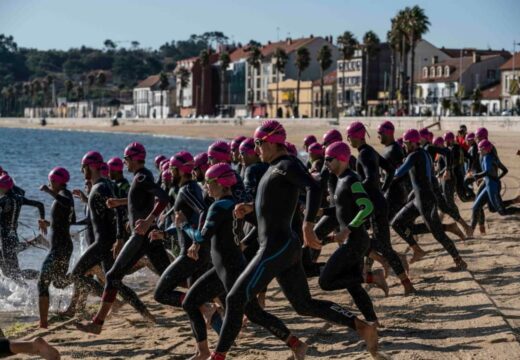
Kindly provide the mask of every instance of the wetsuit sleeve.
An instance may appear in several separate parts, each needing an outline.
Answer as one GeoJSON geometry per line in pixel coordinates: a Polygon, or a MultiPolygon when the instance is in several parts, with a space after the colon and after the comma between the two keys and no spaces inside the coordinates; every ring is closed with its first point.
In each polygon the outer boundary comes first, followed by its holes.
{"type": "Polygon", "coordinates": [[[498,178],[500,179],[504,177],[508,172],[509,171],[507,167],[497,158],[497,165],[501,172],[498,178]]]}
{"type": "Polygon", "coordinates": [[[446,165],[447,169],[451,171],[452,169],[453,163],[453,159],[452,152],[447,148],[443,148],[432,145],[428,145],[428,151],[432,157],[433,160],[437,154],[444,156],[446,160],[446,165]]]}
{"type": "Polygon", "coordinates": [[[200,241],[197,242],[209,242],[213,236],[216,232],[222,220],[221,212],[222,213],[224,209],[219,205],[219,202],[215,202],[217,203],[212,204],[208,211],[208,213],[200,234],[201,234],[200,241]]]}
{"type": "Polygon", "coordinates": [[[473,176],[477,179],[480,179],[486,176],[492,176],[491,172],[493,164],[493,160],[492,156],[487,155],[483,157],[482,166],[482,172],[476,174],[473,176]]]}
{"type": "Polygon", "coordinates": [[[378,155],[379,157],[379,163],[380,167],[384,170],[386,175],[385,178],[382,188],[383,191],[386,191],[390,186],[392,182],[395,170],[395,169],[390,162],[380,155],[378,155]]]}
{"type": "Polygon", "coordinates": [[[403,164],[396,170],[394,175],[394,179],[400,178],[407,174],[411,169],[415,163],[417,158],[416,153],[411,153],[413,154],[408,155],[403,164]]]}
{"type": "Polygon", "coordinates": [[[256,190],[258,186],[258,180],[256,175],[253,170],[253,166],[250,166],[246,168],[244,175],[244,184],[245,190],[248,196],[252,199],[254,199],[256,195],[256,190]]]}
{"type": "Polygon", "coordinates": [[[194,193],[190,187],[183,187],[180,192],[178,196],[182,198],[187,205],[195,212],[199,215],[207,210],[207,207],[202,198],[198,196],[194,193]]]}
{"type": "Polygon", "coordinates": [[[27,197],[22,197],[23,203],[22,201],[22,205],[25,205],[35,207],[38,209],[40,215],[40,219],[45,219],[45,209],[43,203],[35,200],[31,200],[26,198],[27,197]]]}
{"type": "Polygon", "coordinates": [[[357,213],[352,220],[348,225],[348,229],[352,230],[356,229],[363,225],[364,223],[373,212],[373,205],[361,183],[359,182],[355,182],[349,186],[352,194],[353,200],[358,209],[357,213]]]}
{"type": "Polygon", "coordinates": [[[54,195],[53,196],[58,203],[59,205],[69,208],[67,207],[72,207],[74,206],[74,202],[73,199],[67,196],[60,193],[54,195]]]}
{"type": "Polygon", "coordinates": [[[244,237],[241,241],[242,244],[246,247],[248,247],[252,245],[256,240],[258,236],[258,231],[256,226],[253,226],[251,229],[244,237]]]}
{"type": "Polygon", "coordinates": [[[306,189],[306,209],[304,221],[313,222],[320,207],[321,199],[321,189],[319,184],[310,174],[298,159],[298,162],[293,162],[293,165],[288,168],[286,177],[289,182],[290,183],[301,189],[306,189]]]}
{"type": "Polygon", "coordinates": [[[168,204],[169,200],[168,195],[163,189],[154,182],[150,180],[145,178],[140,184],[147,192],[151,194],[156,198],[156,202],[154,207],[151,213],[156,217],[160,215],[163,210],[165,209],[168,204]]]}
{"type": "Polygon", "coordinates": [[[379,169],[377,168],[375,159],[371,156],[370,156],[368,152],[361,152],[358,157],[357,164],[359,167],[360,165],[365,176],[363,180],[363,185],[372,184],[379,184],[379,169]]]}

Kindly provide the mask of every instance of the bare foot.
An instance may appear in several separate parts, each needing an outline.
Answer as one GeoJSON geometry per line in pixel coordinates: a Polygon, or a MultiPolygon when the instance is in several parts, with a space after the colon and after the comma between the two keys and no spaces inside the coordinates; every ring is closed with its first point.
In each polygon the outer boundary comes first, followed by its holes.
{"type": "Polygon", "coordinates": [[[59,360],[60,358],[60,354],[57,349],[50,345],[42,338],[38,338],[34,340],[34,345],[35,345],[39,355],[43,358],[49,360],[59,360]]]}
{"type": "Polygon", "coordinates": [[[211,353],[210,352],[204,353],[197,352],[193,357],[189,358],[189,360],[205,360],[211,357],[211,353]]]}
{"type": "Polygon", "coordinates": [[[426,254],[426,252],[420,248],[416,249],[415,249],[412,257],[409,263],[412,264],[414,263],[422,260],[426,254]]]}
{"type": "Polygon", "coordinates": [[[305,359],[306,354],[308,349],[308,345],[306,343],[302,342],[300,342],[298,346],[294,348],[291,349],[291,350],[293,354],[293,359],[296,360],[301,360],[305,359]]]}
{"type": "Polygon", "coordinates": [[[388,296],[389,292],[389,288],[385,278],[384,273],[382,269],[377,269],[373,271],[373,283],[379,288],[384,291],[386,297],[388,296]]]}
{"type": "Polygon", "coordinates": [[[98,335],[102,332],[102,326],[94,323],[91,321],[84,323],[78,322],[80,323],[76,323],[76,326],[77,330],[88,333],[90,333],[98,335]]]}
{"type": "Polygon", "coordinates": [[[209,329],[211,328],[211,324],[212,318],[214,314],[217,310],[217,306],[212,303],[204,303],[199,309],[201,312],[204,318],[206,323],[206,327],[209,329]]]}
{"type": "Polygon", "coordinates": [[[69,308],[64,311],[62,311],[58,312],[58,316],[66,318],[72,318],[74,317],[76,312],[75,309],[69,307],[69,308]]]}
{"type": "Polygon", "coordinates": [[[358,335],[365,341],[367,348],[368,352],[374,357],[378,354],[378,336],[376,327],[356,318],[355,322],[358,335]]]}
{"type": "Polygon", "coordinates": [[[408,284],[403,284],[404,288],[404,295],[407,296],[412,295],[410,294],[415,294],[417,291],[411,283],[406,283],[408,284]]]}
{"type": "Polygon", "coordinates": [[[486,228],[485,224],[481,224],[483,225],[479,225],[479,228],[480,234],[485,235],[486,233],[486,228]]]}
{"type": "Polygon", "coordinates": [[[461,240],[465,240],[467,238],[457,225],[456,223],[451,223],[446,225],[445,226],[445,231],[452,233],[459,237],[461,240]]]}

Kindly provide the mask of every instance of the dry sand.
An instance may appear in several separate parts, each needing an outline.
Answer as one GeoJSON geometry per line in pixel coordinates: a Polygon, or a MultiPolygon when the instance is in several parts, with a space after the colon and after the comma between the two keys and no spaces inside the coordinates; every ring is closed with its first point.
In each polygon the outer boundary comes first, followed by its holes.
{"type": "MultiPolygon", "coordinates": [[[[417,296],[404,297],[396,277],[390,277],[390,296],[386,299],[378,289],[369,290],[384,328],[380,332],[381,348],[395,359],[520,359],[520,226],[519,217],[502,217],[497,214],[487,215],[489,227],[487,235],[482,236],[477,232],[475,239],[464,241],[456,240],[456,244],[469,266],[469,271],[453,272],[451,259],[428,234],[420,238],[421,245],[429,252],[425,260],[411,266],[411,277],[419,292],[417,296]]],[[[188,321],[182,310],[167,308],[156,303],[149,294],[144,298],[158,319],[158,325],[148,326],[126,305],[118,315],[107,320],[104,331],[101,336],[87,335],[76,331],[72,323],[56,323],[46,332],[34,331],[25,337],[42,334],[61,351],[65,359],[75,358],[90,359],[102,358],[119,359],[132,357],[142,359],[187,359],[194,352],[194,342],[188,321]]],[[[309,359],[369,359],[363,345],[351,331],[318,319],[298,317],[286,301],[275,281],[270,286],[267,309],[282,318],[295,333],[310,344],[309,359]]],[[[251,324],[241,335],[229,355],[233,359],[287,359],[290,354],[286,347],[265,331],[251,324]]],[[[492,133],[491,140],[496,143],[502,160],[511,170],[505,179],[505,200],[520,194],[520,158],[515,154],[519,144],[520,134],[492,133]]],[[[230,137],[253,130],[254,126],[240,127],[225,125],[179,126],[129,128],[121,126],[116,130],[187,136],[212,137],[230,137]]],[[[327,293],[319,289],[315,278],[310,283],[311,291],[316,297],[330,299],[353,309],[352,301],[345,291],[327,293]]],[[[288,128],[291,140],[300,143],[303,136],[308,133],[323,134],[324,127],[306,128],[292,126],[288,128]]],[[[393,242],[400,253],[406,250],[405,242],[393,235],[393,242]]],[[[459,204],[464,218],[469,220],[471,203],[459,204]]],[[[322,260],[334,250],[335,245],[327,245],[322,260]]],[[[113,130],[109,128],[80,128],[82,130],[113,130]]],[[[216,336],[210,331],[210,343],[215,344],[216,336]]],[[[156,278],[152,277],[149,282],[150,290],[155,284],[156,278]]],[[[374,136],[370,142],[377,142],[374,136]]]]}

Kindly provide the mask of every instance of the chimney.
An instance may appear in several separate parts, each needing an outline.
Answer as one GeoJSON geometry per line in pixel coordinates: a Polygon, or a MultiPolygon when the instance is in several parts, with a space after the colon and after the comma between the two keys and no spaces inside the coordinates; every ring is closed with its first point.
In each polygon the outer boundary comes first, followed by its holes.
{"type": "Polygon", "coordinates": [[[287,45],[291,45],[292,43],[292,38],[287,38],[287,45]]]}
{"type": "Polygon", "coordinates": [[[480,55],[476,52],[478,51],[473,51],[472,55],[473,59],[473,63],[477,63],[480,62],[480,55]]]}
{"type": "Polygon", "coordinates": [[[433,64],[437,64],[438,62],[438,56],[432,56],[431,61],[432,66],[433,64]]]}

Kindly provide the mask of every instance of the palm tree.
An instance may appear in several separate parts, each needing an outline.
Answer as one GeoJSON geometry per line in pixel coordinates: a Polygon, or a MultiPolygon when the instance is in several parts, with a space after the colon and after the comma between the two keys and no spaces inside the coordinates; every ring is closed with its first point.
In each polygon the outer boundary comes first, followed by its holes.
{"type": "Polygon", "coordinates": [[[228,52],[225,51],[220,54],[220,59],[219,57],[220,62],[221,82],[221,89],[220,110],[220,114],[223,115],[224,104],[225,100],[225,95],[226,79],[227,81],[226,74],[227,70],[231,62],[230,56],[228,52]]]}
{"type": "Polygon", "coordinates": [[[345,80],[346,66],[346,62],[352,58],[358,45],[358,42],[354,35],[349,31],[345,31],[342,35],[339,36],[337,40],[340,50],[342,57],[343,62],[342,73],[342,104],[342,110],[345,111],[345,80]]]}
{"type": "Polygon", "coordinates": [[[104,87],[106,83],[106,76],[104,72],[103,71],[99,71],[96,77],[97,86],[98,85],[101,90],[101,106],[103,106],[104,100],[104,87]]]}
{"type": "Polygon", "coordinates": [[[472,98],[473,102],[472,106],[472,110],[473,114],[471,115],[480,115],[481,107],[482,93],[479,87],[478,87],[473,91],[472,98]]]}
{"type": "Polygon", "coordinates": [[[323,116],[324,98],[324,76],[325,72],[333,63],[332,59],[332,55],[330,47],[324,44],[317,54],[317,59],[319,63],[320,67],[320,118],[324,117],[323,116]]]}
{"type": "Polygon", "coordinates": [[[159,86],[161,98],[161,118],[163,118],[163,100],[164,102],[163,95],[164,91],[168,90],[170,85],[169,82],[168,76],[163,72],[161,72],[159,76],[159,86]]]}
{"type": "Polygon", "coordinates": [[[27,105],[27,99],[31,97],[31,88],[30,83],[25,83],[24,82],[23,87],[24,101],[26,107],[27,105]]]}
{"type": "Polygon", "coordinates": [[[204,108],[205,88],[205,74],[210,62],[210,52],[205,49],[200,52],[199,56],[199,60],[201,69],[201,94],[200,98],[201,110],[201,114],[204,115],[204,111],[205,107],[204,108]]]}
{"type": "Polygon", "coordinates": [[[276,71],[276,100],[275,111],[276,117],[283,117],[283,110],[280,115],[278,111],[279,109],[279,81],[280,83],[279,75],[284,72],[288,60],[288,56],[284,49],[278,47],[275,51],[274,57],[275,59],[274,68],[276,71]]]}
{"type": "Polygon", "coordinates": [[[178,78],[178,82],[180,90],[179,95],[179,105],[180,109],[182,109],[183,103],[183,96],[184,90],[188,85],[190,78],[190,74],[189,70],[184,67],[180,67],[176,72],[178,78]]]}
{"type": "Polygon", "coordinates": [[[300,97],[300,88],[301,76],[304,71],[309,67],[311,60],[310,51],[305,47],[300,47],[296,53],[295,64],[298,70],[297,75],[297,87],[296,100],[296,104],[295,108],[293,112],[295,117],[299,117],[300,97]]]}
{"type": "Polygon", "coordinates": [[[32,81],[31,86],[32,105],[33,109],[33,114],[35,113],[36,105],[36,99],[38,95],[41,90],[41,84],[39,80],[36,79],[32,81]]]}
{"type": "Polygon", "coordinates": [[[365,78],[363,86],[363,106],[365,109],[365,116],[368,116],[368,110],[367,97],[368,93],[367,91],[369,86],[368,82],[369,76],[369,72],[370,58],[374,56],[379,50],[380,41],[378,36],[372,31],[368,31],[363,38],[363,51],[365,55],[365,65],[364,72],[365,78]]]}
{"type": "Polygon", "coordinates": [[[91,73],[87,75],[87,93],[86,95],[89,108],[90,111],[90,104],[92,87],[93,87],[96,81],[96,76],[92,73],[91,73]]]}
{"type": "Polygon", "coordinates": [[[404,32],[406,33],[411,53],[410,64],[411,62],[411,69],[408,93],[409,99],[409,108],[413,113],[414,93],[414,81],[415,49],[416,44],[421,40],[423,35],[429,31],[430,22],[423,9],[416,5],[411,8],[405,8],[401,26],[404,32]]]}
{"type": "Polygon", "coordinates": [[[251,117],[253,116],[254,96],[255,70],[257,71],[257,75],[259,74],[261,63],[263,59],[263,56],[259,47],[254,45],[249,48],[249,54],[247,60],[248,65],[251,67],[251,77],[250,75],[251,80],[250,84],[251,104],[251,117]]]}

